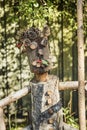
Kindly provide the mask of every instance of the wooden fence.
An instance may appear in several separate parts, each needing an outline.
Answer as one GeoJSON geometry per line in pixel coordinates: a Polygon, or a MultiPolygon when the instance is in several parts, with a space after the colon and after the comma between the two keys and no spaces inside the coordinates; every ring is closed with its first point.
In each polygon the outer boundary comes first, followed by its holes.
{"type": "MultiPolygon", "coordinates": [[[[3,110],[6,105],[11,105],[9,104],[17,100],[30,93],[31,91],[30,85],[29,85],[27,86],[26,86],[20,90],[19,90],[13,94],[11,94],[5,98],[4,97],[1,101],[0,99],[0,130],[6,130],[5,122],[4,117],[3,110]]],[[[69,81],[67,82],[59,82],[59,87],[58,88],[60,91],[63,90],[61,91],[66,90],[74,90],[78,89],[78,81],[69,81]]],[[[85,81],[85,89],[87,92],[87,81],[85,81]]]]}

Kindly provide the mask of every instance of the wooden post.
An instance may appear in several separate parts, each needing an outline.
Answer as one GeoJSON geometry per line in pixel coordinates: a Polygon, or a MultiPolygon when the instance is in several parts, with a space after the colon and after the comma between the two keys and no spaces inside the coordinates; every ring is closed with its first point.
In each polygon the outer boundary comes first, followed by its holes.
{"type": "Polygon", "coordinates": [[[85,81],[84,77],[85,78],[84,72],[85,74],[84,67],[85,69],[84,64],[84,47],[83,43],[84,45],[83,30],[83,0],[77,0],[77,23],[78,29],[77,27],[78,32],[77,30],[78,38],[78,78],[79,84],[78,93],[79,103],[78,101],[79,116],[80,130],[86,130],[86,119],[85,110],[86,112],[85,107],[85,86],[84,79],[85,81]]]}
{"type": "Polygon", "coordinates": [[[6,130],[4,118],[3,110],[4,109],[0,108],[0,130],[6,130]]]}

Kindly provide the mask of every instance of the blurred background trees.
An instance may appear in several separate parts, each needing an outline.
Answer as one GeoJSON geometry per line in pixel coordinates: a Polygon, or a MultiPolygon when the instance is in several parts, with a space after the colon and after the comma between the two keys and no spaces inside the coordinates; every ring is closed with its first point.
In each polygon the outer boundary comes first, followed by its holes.
{"type": "MultiPolygon", "coordinates": [[[[77,6],[76,0],[69,1],[69,0],[63,1],[65,0],[19,0],[1,0],[0,3],[0,99],[4,98],[4,97],[13,92],[20,89],[26,85],[30,83],[29,82],[33,75],[30,71],[27,59],[26,53],[23,53],[20,48],[19,50],[16,46],[18,42],[18,37],[20,32],[32,26],[35,26],[40,28],[41,29],[46,24],[50,25],[51,33],[49,40],[50,53],[55,56],[55,69],[51,71],[51,73],[57,75],[61,81],[74,80],[78,80],[77,59],[77,21],[76,4],[77,6]]],[[[15,116],[15,120],[13,124],[12,125],[16,127],[18,121],[19,121],[20,124],[20,120],[17,119],[18,116],[18,119],[24,117],[25,121],[27,116],[29,113],[30,102],[28,100],[28,96],[24,97],[24,98],[9,106],[7,106],[5,110],[6,116],[7,121],[10,122],[12,118],[12,116],[15,116]]],[[[68,90],[63,93],[62,91],[61,96],[65,108],[67,105],[71,108],[71,112],[75,112],[75,114],[76,118],[78,114],[77,99],[78,96],[76,91],[70,92],[70,94],[68,90]]],[[[85,1],[83,2],[84,8],[84,33],[85,45],[84,43],[85,51],[85,61],[86,81],[87,79],[87,72],[86,68],[87,64],[87,14],[87,2],[85,1]]],[[[9,122],[9,129],[11,129],[11,126],[9,122]]],[[[28,122],[28,118],[27,121],[25,122],[28,122]]]]}

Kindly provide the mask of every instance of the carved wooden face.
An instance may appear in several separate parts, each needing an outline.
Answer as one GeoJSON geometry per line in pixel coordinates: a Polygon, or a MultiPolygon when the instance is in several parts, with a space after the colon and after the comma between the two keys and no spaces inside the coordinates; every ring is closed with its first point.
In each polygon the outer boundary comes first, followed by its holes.
{"type": "Polygon", "coordinates": [[[46,26],[45,26],[42,33],[39,29],[32,27],[28,30],[22,33],[20,37],[20,42],[25,46],[27,53],[29,61],[31,71],[34,73],[43,73],[48,71],[50,67],[49,54],[48,41],[48,37],[50,33],[50,31],[48,27],[46,26]]]}

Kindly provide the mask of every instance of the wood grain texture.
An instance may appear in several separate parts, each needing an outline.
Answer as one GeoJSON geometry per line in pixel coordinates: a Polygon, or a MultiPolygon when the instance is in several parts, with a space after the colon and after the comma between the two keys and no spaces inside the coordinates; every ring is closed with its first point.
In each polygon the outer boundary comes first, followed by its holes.
{"type": "MultiPolygon", "coordinates": [[[[53,114],[52,111],[49,109],[51,108],[60,101],[60,97],[58,89],[58,78],[55,76],[49,76],[49,79],[45,82],[36,82],[38,83],[34,82],[36,83],[32,82],[31,85],[32,83],[31,92],[32,108],[32,122],[33,130],[48,130],[53,128],[54,130],[58,130],[59,118],[60,118],[58,114],[59,112],[56,111],[55,113],[53,110],[53,114]],[[50,95],[49,92],[47,95],[47,91],[48,92],[51,91],[50,95]],[[50,110],[51,112],[47,111],[50,110]],[[47,113],[46,115],[44,114],[47,113]],[[48,101],[48,105],[47,103],[48,101]]],[[[61,117],[61,114],[60,115],[61,117]]]]}

